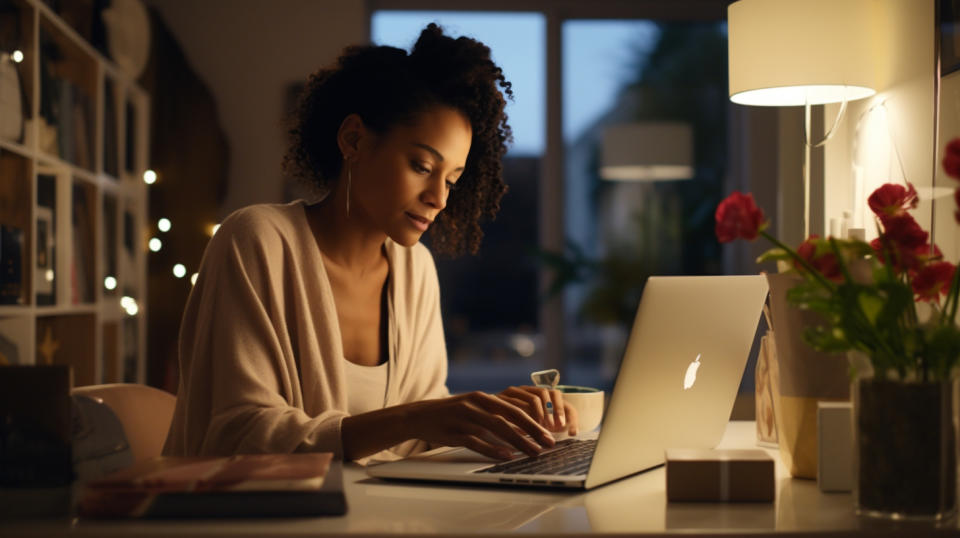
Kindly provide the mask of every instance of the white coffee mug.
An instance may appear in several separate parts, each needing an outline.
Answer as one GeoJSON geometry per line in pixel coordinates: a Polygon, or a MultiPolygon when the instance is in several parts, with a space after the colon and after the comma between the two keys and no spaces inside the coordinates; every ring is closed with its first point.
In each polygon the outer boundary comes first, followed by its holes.
{"type": "Polygon", "coordinates": [[[604,391],[590,387],[567,385],[556,385],[556,390],[562,392],[564,400],[572,406],[577,412],[579,425],[578,427],[579,433],[587,433],[595,430],[599,427],[602,420],[604,405],[604,391]]]}

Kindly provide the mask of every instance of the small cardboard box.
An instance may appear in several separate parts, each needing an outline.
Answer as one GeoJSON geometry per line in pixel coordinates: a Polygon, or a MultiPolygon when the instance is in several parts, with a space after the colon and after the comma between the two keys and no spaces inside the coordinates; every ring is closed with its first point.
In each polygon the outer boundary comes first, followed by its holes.
{"type": "Polygon", "coordinates": [[[666,454],[666,489],[668,501],[739,502],[772,502],[775,495],[775,470],[774,461],[765,451],[758,449],[667,449],[666,454]]]}
{"type": "Polygon", "coordinates": [[[817,424],[818,428],[818,468],[817,479],[819,488],[825,492],[847,492],[853,489],[853,435],[852,406],[851,402],[818,402],[817,424]]]}

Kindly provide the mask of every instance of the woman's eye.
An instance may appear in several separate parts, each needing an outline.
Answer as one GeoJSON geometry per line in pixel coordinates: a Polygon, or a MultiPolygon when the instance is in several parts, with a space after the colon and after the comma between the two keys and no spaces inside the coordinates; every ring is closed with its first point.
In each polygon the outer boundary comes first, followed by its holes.
{"type": "Polygon", "coordinates": [[[426,167],[417,162],[413,161],[411,165],[414,170],[415,171],[419,173],[430,173],[430,170],[426,167]]]}

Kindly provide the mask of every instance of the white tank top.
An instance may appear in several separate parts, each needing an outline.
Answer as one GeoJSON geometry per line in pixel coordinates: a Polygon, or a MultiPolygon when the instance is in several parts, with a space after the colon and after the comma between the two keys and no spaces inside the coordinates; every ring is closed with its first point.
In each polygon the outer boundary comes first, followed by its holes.
{"type": "Polygon", "coordinates": [[[347,385],[348,414],[355,415],[384,408],[385,404],[388,375],[388,362],[375,366],[363,366],[344,359],[347,385]]]}

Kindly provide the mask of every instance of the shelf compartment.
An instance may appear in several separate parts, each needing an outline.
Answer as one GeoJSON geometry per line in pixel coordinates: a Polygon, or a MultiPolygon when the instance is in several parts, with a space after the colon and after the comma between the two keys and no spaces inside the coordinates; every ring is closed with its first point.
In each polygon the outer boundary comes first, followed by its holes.
{"type": "Polygon", "coordinates": [[[40,16],[40,113],[36,123],[36,128],[40,150],[91,172],[95,169],[95,121],[98,115],[96,98],[99,70],[96,59],[43,14],[40,16]]]}
{"type": "Polygon", "coordinates": [[[0,140],[29,145],[27,126],[33,115],[33,99],[35,54],[34,35],[34,9],[22,0],[0,0],[0,79],[3,83],[0,87],[0,140]]]}
{"type": "Polygon", "coordinates": [[[96,268],[97,236],[95,232],[97,228],[97,192],[95,186],[87,181],[74,179],[72,197],[72,211],[70,279],[71,289],[70,300],[71,304],[84,304],[93,303],[96,299],[96,268]]]}
{"type": "Polygon", "coordinates": [[[25,365],[33,364],[32,344],[33,336],[33,319],[26,316],[12,316],[10,317],[0,317],[0,366],[25,365]]]}
{"type": "Polygon", "coordinates": [[[118,383],[123,381],[122,374],[122,366],[120,360],[120,321],[109,321],[102,324],[102,350],[101,357],[103,366],[102,371],[103,383],[118,383]]]}
{"type": "Polygon", "coordinates": [[[22,201],[32,199],[32,162],[17,154],[0,149],[0,305],[30,305],[31,274],[31,249],[32,239],[31,204],[26,204],[22,201]]]}
{"type": "Polygon", "coordinates": [[[96,384],[95,338],[97,333],[95,314],[71,314],[38,317],[36,321],[36,364],[41,365],[57,364],[70,366],[73,372],[74,386],[96,384]]]}
{"type": "Polygon", "coordinates": [[[122,112],[120,108],[123,97],[118,83],[111,76],[104,76],[103,83],[103,129],[102,172],[111,179],[116,180],[120,177],[120,134],[122,130],[122,112]]]}
{"type": "Polygon", "coordinates": [[[102,287],[102,293],[108,297],[116,297],[120,284],[118,246],[119,236],[118,232],[119,224],[118,201],[116,195],[104,193],[102,203],[101,241],[102,248],[100,251],[102,255],[101,265],[102,273],[99,283],[102,287]]]}

